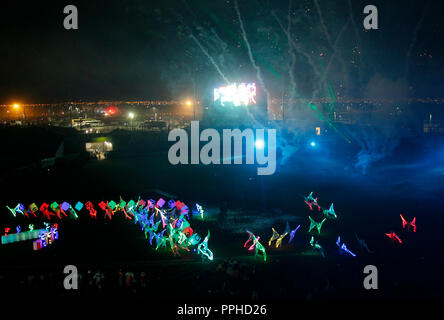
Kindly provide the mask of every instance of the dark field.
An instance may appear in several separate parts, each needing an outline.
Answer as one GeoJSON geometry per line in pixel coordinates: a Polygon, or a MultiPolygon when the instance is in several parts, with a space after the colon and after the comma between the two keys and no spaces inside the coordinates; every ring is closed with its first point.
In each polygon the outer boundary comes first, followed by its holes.
{"type": "MultiPolygon", "coordinates": [[[[173,166],[168,163],[166,136],[135,135],[114,137],[114,146],[125,139],[125,149],[118,150],[105,160],[66,160],[47,170],[5,172],[2,180],[1,227],[25,226],[32,220],[37,227],[41,220],[18,217],[14,220],[5,205],[38,203],[90,201],[97,205],[101,200],[144,199],[163,197],[156,190],[163,190],[192,207],[197,202],[209,212],[205,222],[194,218],[190,226],[203,237],[210,230],[209,248],[214,252],[214,262],[202,261],[198,254],[183,252],[182,257],[174,257],[169,249],[153,250],[139,227],[119,214],[110,221],[104,219],[104,213],[98,208],[98,221],[92,221],[84,208],[78,221],[63,220],[59,224],[60,240],[46,249],[34,252],[30,241],[0,246],[0,263],[1,287],[25,295],[48,291],[58,295],[103,296],[126,295],[178,301],[184,298],[184,292],[173,288],[187,288],[186,300],[250,299],[256,295],[260,299],[306,300],[327,299],[381,300],[386,299],[442,299],[444,280],[442,269],[443,251],[440,236],[443,229],[444,141],[439,138],[412,138],[402,140],[389,159],[384,159],[369,167],[365,174],[350,165],[358,148],[338,138],[322,138],[317,149],[307,149],[304,145],[270,176],[257,176],[255,166],[205,166],[201,165],[173,166]],[[316,232],[308,233],[308,215],[319,221],[322,215],[310,211],[302,200],[311,190],[318,197],[320,205],[325,208],[333,202],[339,219],[326,221],[319,237],[316,232]],[[63,267],[68,264],[77,265],[82,276],[79,291],[72,293],[63,289],[63,267]],[[301,224],[292,244],[288,244],[288,236],[283,240],[281,248],[267,247],[273,226],[280,234],[288,221],[292,229],[301,224]],[[261,237],[261,243],[267,248],[268,260],[264,262],[242,247],[248,237],[246,229],[261,237]],[[379,289],[367,291],[363,288],[364,268],[368,264],[378,267],[379,289]],[[137,282],[129,288],[118,286],[119,269],[135,272],[137,282]],[[400,216],[401,212],[409,221],[416,216],[418,229],[416,233],[403,231],[400,216]],[[88,269],[93,274],[99,269],[106,275],[101,290],[90,283],[88,269]],[[316,237],[325,250],[325,260],[309,246],[311,235],[316,237]],[[357,258],[339,252],[335,244],[338,234],[357,258]],[[402,244],[394,243],[383,234],[395,231],[404,240],[402,244]],[[360,249],[354,233],[367,242],[372,254],[360,249]],[[219,212],[224,204],[229,209],[226,218],[220,221],[219,212]],[[145,285],[139,283],[141,271],[146,272],[145,285]],[[239,273],[225,270],[230,266],[239,273]]],[[[73,136],[72,145],[81,142],[82,136],[73,136]]]]}

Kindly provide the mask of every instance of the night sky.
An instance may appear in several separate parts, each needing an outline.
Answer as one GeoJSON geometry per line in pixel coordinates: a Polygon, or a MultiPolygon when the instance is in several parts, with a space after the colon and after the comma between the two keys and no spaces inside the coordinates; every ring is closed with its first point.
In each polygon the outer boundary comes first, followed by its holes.
{"type": "MultiPolygon", "coordinates": [[[[196,80],[199,92],[205,92],[224,81],[216,68],[190,35],[195,36],[230,81],[258,81],[256,71],[252,65],[241,31],[233,0],[216,1],[189,0],[165,1],[109,1],[37,1],[25,5],[16,1],[3,1],[0,22],[2,45],[0,51],[1,70],[0,83],[0,103],[8,104],[17,101],[28,103],[40,103],[76,100],[112,100],[177,99],[192,92],[192,79],[196,80]],[[63,26],[63,7],[69,4],[77,5],[79,13],[79,30],[65,30],[63,26]]],[[[312,63],[301,52],[289,50],[288,39],[275,16],[287,28],[289,1],[239,0],[239,8],[255,61],[261,70],[266,85],[272,94],[279,92],[281,86],[295,86],[300,96],[327,95],[318,84],[322,76],[314,71],[327,67],[333,55],[327,79],[340,96],[360,97],[396,91],[403,97],[443,97],[443,86],[444,4],[440,1],[351,1],[345,0],[337,1],[317,0],[328,34],[323,30],[318,12],[314,1],[293,1],[291,15],[293,20],[291,33],[299,48],[313,58],[312,63]],[[364,15],[362,11],[366,4],[375,4],[379,11],[379,30],[365,31],[362,26],[364,15]],[[296,53],[293,68],[294,81],[290,78],[291,52],[296,53]],[[328,35],[336,45],[335,49],[329,44],[328,35]],[[388,91],[377,87],[382,83],[388,91]]]]}

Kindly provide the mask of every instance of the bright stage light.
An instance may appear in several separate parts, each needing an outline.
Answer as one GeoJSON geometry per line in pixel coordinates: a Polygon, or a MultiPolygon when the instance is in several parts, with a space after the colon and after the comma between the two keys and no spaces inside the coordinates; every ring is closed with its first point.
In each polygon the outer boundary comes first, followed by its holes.
{"type": "Polygon", "coordinates": [[[255,144],[256,149],[263,149],[265,145],[264,141],[262,140],[257,140],[256,139],[255,144]]]}
{"type": "Polygon", "coordinates": [[[237,106],[247,106],[256,104],[256,87],[255,83],[238,83],[240,84],[233,83],[233,84],[217,88],[214,89],[214,102],[222,106],[228,106],[226,105],[237,106]]]}
{"type": "Polygon", "coordinates": [[[317,144],[313,141],[309,144],[313,147],[317,146],[315,145],[317,144]]]}
{"type": "Polygon", "coordinates": [[[13,105],[14,110],[15,109],[17,109],[21,106],[20,105],[16,103],[16,104],[13,105]]]}
{"type": "Polygon", "coordinates": [[[133,119],[135,115],[134,114],[133,112],[130,112],[128,115],[129,118],[132,119],[133,119]]]}

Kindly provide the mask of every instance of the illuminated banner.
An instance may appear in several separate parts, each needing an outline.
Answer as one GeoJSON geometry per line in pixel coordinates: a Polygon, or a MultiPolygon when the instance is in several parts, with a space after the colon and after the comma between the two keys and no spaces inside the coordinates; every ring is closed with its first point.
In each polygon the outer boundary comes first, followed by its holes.
{"type": "Polygon", "coordinates": [[[214,102],[222,106],[247,106],[256,104],[256,83],[241,83],[237,84],[235,83],[230,85],[217,88],[214,89],[214,102]]]}
{"type": "Polygon", "coordinates": [[[40,238],[40,234],[46,232],[46,229],[37,229],[39,230],[35,230],[17,233],[6,235],[1,237],[1,243],[4,244],[12,243],[20,241],[32,240],[35,239],[40,238]]]}

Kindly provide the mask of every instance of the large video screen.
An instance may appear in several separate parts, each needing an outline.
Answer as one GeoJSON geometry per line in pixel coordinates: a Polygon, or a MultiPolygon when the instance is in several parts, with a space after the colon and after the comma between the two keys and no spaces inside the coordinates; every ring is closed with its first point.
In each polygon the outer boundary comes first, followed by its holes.
{"type": "Polygon", "coordinates": [[[214,101],[216,105],[227,106],[247,106],[256,104],[256,83],[233,83],[233,84],[216,88],[214,90],[214,101]]]}

